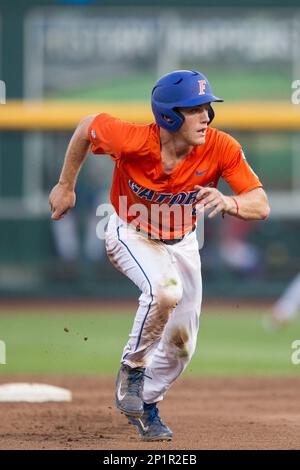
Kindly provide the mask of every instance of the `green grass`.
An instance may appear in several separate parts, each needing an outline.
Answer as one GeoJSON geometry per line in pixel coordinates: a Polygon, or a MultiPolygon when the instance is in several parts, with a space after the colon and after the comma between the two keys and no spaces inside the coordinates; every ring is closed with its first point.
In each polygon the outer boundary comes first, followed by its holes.
{"type": "MultiPolygon", "coordinates": [[[[291,88],[291,75],[290,71],[287,67],[283,68],[268,67],[238,66],[232,65],[225,67],[218,67],[209,65],[204,67],[202,71],[208,78],[216,95],[230,101],[247,100],[290,100],[291,88]]],[[[151,90],[157,78],[155,74],[149,74],[141,73],[122,78],[122,80],[118,77],[111,77],[106,80],[98,80],[77,88],[71,89],[53,94],[48,96],[48,98],[77,100],[142,101],[150,102],[151,90]]]]}
{"type": "MultiPolygon", "coordinates": [[[[0,374],[21,373],[94,374],[115,374],[123,347],[128,338],[133,316],[127,313],[102,312],[98,314],[93,310],[75,313],[63,311],[59,314],[46,310],[34,313],[12,311],[0,314],[0,339],[5,341],[7,350],[7,365],[0,365],[0,374]]],[[[233,315],[227,308],[213,313],[210,309],[203,312],[197,350],[192,361],[188,367],[186,373],[196,375],[224,375],[228,376],[243,375],[300,375],[300,365],[291,365],[291,343],[296,339],[300,339],[300,321],[298,320],[280,332],[266,332],[262,327],[262,311],[245,311],[241,309],[233,315]]]]}
{"type": "Polygon", "coordinates": [[[149,101],[150,99],[152,87],[156,80],[155,75],[137,74],[123,79],[111,77],[107,80],[97,80],[81,87],[57,93],[54,95],[49,95],[48,98],[77,100],[122,101],[149,101]]]}

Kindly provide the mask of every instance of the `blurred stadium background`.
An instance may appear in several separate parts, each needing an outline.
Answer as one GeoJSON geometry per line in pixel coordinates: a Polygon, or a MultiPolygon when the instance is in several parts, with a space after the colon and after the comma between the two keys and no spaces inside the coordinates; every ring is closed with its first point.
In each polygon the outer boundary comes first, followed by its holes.
{"type": "Polygon", "coordinates": [[[77,184],[77,208],[61,222],[51,223],[47,196],[58,177],[67,144],[78,121],[87,114],[104,111],[138,122],[151,122],[150,93],[154,82],[161,74],[176,68],[198,69],[207,75],[216,94],[227,101],[215,106],[217,127],[229,132],[242,143],[248,160],[261,178],[270,197],[272,215],[265,223],[244,223],[229,217],[206,223],[204,247],[202,253],[205,307],[212,300],[217,307],[208,307],[198,351],[190,371],[215,374],[271,373],[300,373],[290,362],[290,345],[295,336],[294,327],[272,337],[262,330],[260,319],[267,309],[256,303],[275,300],[300,269],[300,233],[300,108],[291,103],[292,81],[300,78],[300,10],[298,1],[266,1],[211,0],[209,9],[196,1],[150,1],[0,0],[0,79],[6,83],[6,104],[0,106],[0,338],[7,342],[8,363],[0,372],[34,372],[111,373],[115,368],[130,327],[135,304],[125,304],[138,296],[136,289],[112,267],[105,255],[103,242],[96,237],[96,205],[108,201],[113,164],[108,157],[91,156],[85,166],[77,184]],[[38,299],[59,301],[54,310],[44,304],[30,304],[38,299]],[[102,308],[88,304],[91,299],[108,301],[102,308]],[[116,300],[120,303],[113,309],[108,302],[116,300]],[[75,301],[63,306],[62,300],[75,301]],[[246,300],[250,306],[241,308],[246,300]],[[221,315],[209,315],[215,311],[221,315]]]}

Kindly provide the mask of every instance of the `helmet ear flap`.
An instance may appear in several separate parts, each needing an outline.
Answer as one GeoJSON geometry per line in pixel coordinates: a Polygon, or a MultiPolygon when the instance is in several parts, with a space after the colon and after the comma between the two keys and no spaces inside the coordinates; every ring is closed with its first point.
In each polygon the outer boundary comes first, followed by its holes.
{"type": "Polygon", "coordinates": [[[184,116],[182,114],[177,108],[169,109],[165,108],[164,110],[162,107],[161,112],[156,112],[156,110],[152,108],[156,119],[157,124],[161,127],[165,128],[170,131],[174,132],[178,130],[181,126],[182,125],[184,120],[184,116]]]}
{"type": "Polygon", "coordinates": [[[183,123],[185,119],[183,114],[180,112],[178,108],[174,108],[173,111],[178,117],[181,122],[180,126],[180,128],[183,123]]]}
{"type": "Polygon", "coordinates": [[[209,121],[208,124],[210,124],[214,118],[215,116],[214,110],[213,109],[211,105],[209,105],[208,112],[209,121]]]}

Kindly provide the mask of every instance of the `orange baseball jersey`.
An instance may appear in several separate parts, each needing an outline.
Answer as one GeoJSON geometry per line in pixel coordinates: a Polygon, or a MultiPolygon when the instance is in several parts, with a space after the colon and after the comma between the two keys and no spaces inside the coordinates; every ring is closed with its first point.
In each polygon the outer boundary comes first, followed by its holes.
{"type": "Polygon", "coordinates": [[[96,116],[89,128],[89,136],[91,143],[91,149],[94,154],[109,154],[115,163],[111,192],[111,201],[118,215],[129,223],[134,223],[138,220],[139,228],[158,238],[178,238],[190,231],[196,219],[195,207],[197,203],[194,185],[217,187],[220,177],[224,178],[236,194],[240,194],[262,186],[260,181],[247,162],[240,144],[231,136],[213,127],[207,127],[205,144],[193,147],[190,153],[175,168],[171,174],[166,174],[163,170],[160,149],[160,136],[159,127],[154,123],[147,125],[138,125],[123,121],[105,113],[96,116]],[[157,219],[150,216],[151,208],[160,210],[162,206],[173,209],[179,208],[182,214],[188,207],[192,212],[192,218],[188,217],[188,223],[184,214],[179,224],[174,220],[165,227],[160,215],[159,227],[152,221],[157,219]],[[142,209],[141,213],[137,219],[138,209],[142,209]]]}

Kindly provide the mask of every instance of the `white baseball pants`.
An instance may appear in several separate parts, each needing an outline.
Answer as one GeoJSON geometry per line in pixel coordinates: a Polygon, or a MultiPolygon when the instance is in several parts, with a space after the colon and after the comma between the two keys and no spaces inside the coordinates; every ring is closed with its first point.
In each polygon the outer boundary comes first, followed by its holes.
{"type": "Polygon", "coordinates": [[[127,364],[131,367],[146,367],[144,389],[144,402],[151,403],[162,400],[165,393],[188,364],[195,350],[200,316],[202,293],[201,269],[198,245],[195,231],[185,236],[183,240],[173,245],[167,245],[160,241],[149,239],[143,234],[137,232],[135,228],[121,219],[114,213],[110,218],[106,233],[106,245],[107,253],[113,265],[135,283],[141,292],[139,303],[129,340],[123,351],[122,362],[127,364]]]}

